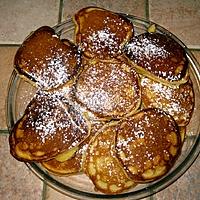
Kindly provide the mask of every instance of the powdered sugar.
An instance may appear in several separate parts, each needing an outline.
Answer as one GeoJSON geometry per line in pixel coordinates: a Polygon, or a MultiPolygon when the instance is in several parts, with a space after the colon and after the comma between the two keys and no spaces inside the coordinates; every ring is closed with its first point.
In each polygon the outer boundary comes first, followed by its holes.
{"type": "Polygon", "coordinates": [[[120,54],[122,53],[122,49],[127,39],[127,38],[131,36],[133,31],[133,26],[131,22],[124,20],[121,16],[113,15],[110,13],[105,14],[108,16],[104,16],[98,13],[98,15],[97,13],[98,19],[95,18],[97,16],[92,16],[94,19],[94,22],[90,19],[87,20],[89,14],[83,17],[81,15],[78,21],[80,29],[80,31],[77,35],[78,41],[81,45],[83,52],[89,57],[96,57],[106,59],[113,57],[115,57],[120,54]]]}
{"type": "Polygon", "coordinates": [[[119,51],[119,43],[118,38],[117,38],[115,33],[109,32],[111,31],[107,28],[105,28],[105,29],[94,32],[91,32],[91,35],[90,33],[87,39],[86,38],[87,44],[85,41],[83,44],[83,51],[85,50],[89,50],[90,52],[94,52],[98,54],[100,54],[104,52],[104,51],[108,51],[106,52],[111,55],[119,51]]]}
{"type": "MultiPolygon", "coordinates": [[[[56,51],[52,57],[46,57],[42,64],[41,63],[41,68],[37,69],[37,65],[35,68],[35,71],[31,73],[30,74],[33,78],[34,76],[37,81],[38,86],[44,88],[51,88],[56,87],[65,83],[71,78],[72,74],[70,70],[71,66],[70,65],[70,57],[76,57],[76,54],[73,52],[69,52],[67,55],[66,53],[61,51],[56,51]]],[[[74,66],[75,67],[76,67],[75,63],[74,66]]]]}
{"type": "MultiPolygon", "coordinates": [[[[49,94],[51,93],[39,91],[36,95],[32,102],[28,105],[27,119],[26,128],[30,128],[34,131],[37,136],[38,140],[41,140],[42,144],[48,141],[53,141],[58,139],[59,136],[63,139],[59,142],[66,143],[70,148],[76,145],[83,139],[88,135],[87,125],[81,126],[75,122],[70,113],[70,111],[67,106],[63,104],[60,100],[57,95],[49,94]]],[[[80,117],[82,118],[81,114],[79,113],[76,120],[80,117]]],[[[80,123],[87,123],[83,119],[80,123]]]]}
{"type": "MultiPolygon", "coordinates": [[[[160,46],[157,41],[158,40],[151,40],[147,38],[137,38],[127,45],[127,53],[129,54],[138,60],[143,60],[143,59],[147,60],[156,59],[166,59],[169,55],[170,54],[165,48],[165,46],[160,46]]],[[[150,68],[150,64],[147,63],[149,62],[145,62],[147,68],[150,68]]]]}
{"type": "Polygon", "coordinates": [[[174,117],[178,124],[185,124],[190,119],[190,115],[192,111],[193,107],[193,95],[191,96],[192,92],[193,94],[192,89],[190,85],[188,84],[180,86],[180,88],[171,88],[162,84],[143,77],[141,81],[142,91],[142,98],[145,106],[148,107],[156,107],[162,109],[167,112],[174,117]]]}
{"type": "Polygon", "coordinates": [[[91,110],[101,115],[106,115],[110,116],[120,114],[126,114],[130,109],[134,109],[137,103],[140,99],[138,81],[137,76],[134,72],[134,70],[131,70],[129,66],[121,63],[105,63],[100,62],[89,66],[85,66],[85,70],[80,76],[77,83],[76,90],[76,98],[80,101],[85,105],[91,110]],[[126,71],[125,67],[130,70],[126,71]]]}

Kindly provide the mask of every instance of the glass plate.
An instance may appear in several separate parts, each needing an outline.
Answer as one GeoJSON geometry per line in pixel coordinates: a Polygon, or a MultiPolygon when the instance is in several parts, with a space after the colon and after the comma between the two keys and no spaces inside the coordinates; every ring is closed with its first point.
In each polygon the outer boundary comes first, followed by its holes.
{"type": "MultiPolygon", "coordinates": [[[[200,129],[200,68],[196,60],[186,46],[174,35],[162,27],[156,24],[156,31],[162,33],[167,34],[179,43],[184,48],[189,61],[189,71],[194,86],[195,98],[195,106],[193,115],[190,123],[187,129],[186,138],[183,146],[181,155],[169,173],[160,179],[151,183],[145,184],[139,184],[136,187],[129,190],[124,193],[116,195],[105,195],[94,190],[94,186],[87,176],[83,174],[73,175],[74,176],[61,177],[50,174],[38,163],[25,163],[29,168],[33,172],[42,180],[52,187],[66,195],[83,200],[87,199],[137,199],[149,196],[167,187],[181,176],[191,165],[197,157],[200,151],[200,135],[199,137],[200,129]]],[[[31,84],[27,82],[18,75],[15,70],[14,70],[11,76],[9,84],[7,102],[7,123],[9,131],[10,131],[14,124],[22,115],[28,103],[36,92],[36,89],[31,84]]],[[[73,41],[74,33],[74,24],[71,18],[53,28],[61,38],[67,38],[73,41]]],[[[136,35],[146,32],[148,28],[152,23],[152,22],[133,16],[122,14],[128,18],[133,22],[135,28],[134,30],[136,35]]]]}

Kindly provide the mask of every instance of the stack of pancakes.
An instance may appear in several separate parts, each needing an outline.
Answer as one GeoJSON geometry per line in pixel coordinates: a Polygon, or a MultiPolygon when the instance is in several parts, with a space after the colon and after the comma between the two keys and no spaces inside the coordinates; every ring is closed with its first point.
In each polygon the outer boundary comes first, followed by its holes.
{"type": "Polygon", "coordinates": [[[37,88],[37,92],[27,107],[23,115],[15,124],[9,138],[11,154],[20,161],[33,162],[38,162],[50,172],[59,175],[69,175],[84,172],[91,180],[99,191],[109,194],[120,193],[134,186],[138,183],[144,183],[156,180],[167,173],[171,168],[180,154],[186,131],[186,127],[191,119],[194,106],[194,93],[188,70],[188,61],[183,48],[169,36],[157,32],[151,28],[146,32],[139,35],[134,35],[134,27],[131,21],[123,16],[101,8],[93,7],[82,8],[74,17],[75,27],[75,41],[70,41],[66,39],[61,40],[52,28],[45,26],[38,29],[28,36],[16,53],[14,65],[20,76],[29,81],[37,88]]]}

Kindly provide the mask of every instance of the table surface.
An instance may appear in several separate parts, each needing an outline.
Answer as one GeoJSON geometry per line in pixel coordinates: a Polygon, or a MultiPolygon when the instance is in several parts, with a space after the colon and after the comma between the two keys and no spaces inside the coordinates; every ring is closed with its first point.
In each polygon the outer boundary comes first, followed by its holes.
{"type": "MultiPolygon", "coordinates": [[[[190,49],[200,63],[200,0],[126,0],[122,1],[104,0],[45,0],[42,1],[38,0],[31,1],[25,0],[1,0],[0,3],[0,95],[0,183],[0,199],[3,200],[27,200],[72,200],[72,198],[67,197],[50,188],[29,171],[27,167],[22,163],[17,161],[9,155],[8,137],[8,133],[6,125],[5,110],[5,101],[9,77],[13,69],[13,59],[17,49],[27,35],[33,30],[43,25],[47,25],[52,26],[60,22],[65,20],[68,16],[72,16],[77,10],[86,6],[97,5],[114,11],[127,13],[149,19],[163,26],[180,38],[190,49]]],[[[200,156],[197,159],[187,172],[177,181],[164,190],[152,196],[144,199],[159,200],[195,200],[200,199],[200,156]]]]}

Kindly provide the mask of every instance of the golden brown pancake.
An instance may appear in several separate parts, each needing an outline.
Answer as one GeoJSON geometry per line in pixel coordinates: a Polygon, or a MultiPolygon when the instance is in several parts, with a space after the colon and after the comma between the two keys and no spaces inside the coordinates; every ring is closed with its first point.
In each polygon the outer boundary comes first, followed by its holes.
{"type": "Polygon", "coordinates": [[[96,121],[94,122],[93,120],[91,127],[90,136],[85,139],[80,145],[67,151],[62,153],[62,155],[60,154],[55,157],[55,158],[48,161],[42,162],[42,166],[46,168],[49,172],[59,175],[70,175],[76,173],[82,172],[82,166],[83,158],[88,147],[89,141],[95,136],[97,132],[105,123],[100,121],[101,122],[96,121]]]}
{"type": "Polygon", "coordinates": [[[175,40],[168,36],[163,34],[157,33],[151,33],[147,32],[142,34],[132,38],[132,39],[127,45],[125,49],[125,53],[135,68],[137,72],[154,80],[162,82],[168,85],[179,85],[186,82],[188,78],[187,70],[188,66],[188,61],[185,54],[183,47],[178,44],[175,40]]]}
{"type": "Polygon", "coordinates": [[[81,171],[81,164],[80,160],[82,157],[82,155],[76,153],[74,156],[63,162],[60,162],[55,159],[52,159],[48,161],[42,162],[42,166],[46,168],[49,172],[53,173],[53,174],[62,176],[65,175],[69,175],[77,173],[81,171]]]}
{"type": "Polygon", "coordinates": [[[39,91],[27,107],[23,116],[14,126],[10,137],[10,146],[11,154],[16,158],[21,161],[43,161],[48,160],[65,151],[79,145],[82,141],[88,137],[89,133],[89,122],[80,113],[76,112],[76,118],[71,116],[71,106],[65,107],[57,96],[47,92],[39,91]]]}
{"type": "Polygon", "coordinates": [[[75,14],[74,20],[76,25],[75,36],[76,43],[80,46],[86,56],[91,58],[108,59],[115,57],[120,54],[125,43],[132,37],[133,33],[133,26],[131,22],[126,18],[122,16],[107,10],[101,8],[93,7],[88,7],[82,9],[75,14]]]}
{"type": "Polygon", "coordinates": [[[77,101],[75,94],[76,87],[76,83],[70,88],[68,89],[70,90],[69,92],[65,92],[65,89],[67,89],[67,87],[65,88],[64,86],[64,93],[62,89],[61,91],[62,95],[62,102],[65,107],[65,102],[67,105],[66,104],[67,108],[69,104],[72,105],[71,109],[71,114],[76,120],[76,113],[77,111],[81,113],[91,124],[92,127],[90,128],[93,128],[94,123],[101,124],[102,124],[109,120],[107,119],[101,118],[94,113],[87,109],[87,107],[81,103],[82,102],[77,101]]]}
{"type": "Polygon", "coordinates": [[[116,149],[117,155],[132,179],[136,182],[147,182],[155,180],[167,173],[174,163],[178,156],[180,152],[181,146],[181,140],[177,125],[172,117],[161,110],[157,109],[147,109],[141,111],[129,118],[127,118],[121,121],[117,132],[116,141],[116,149]]]}
{"type": "Polygon", "coordinates": [[[171,88],[162,84],[145,77],[141,78],[142,101],[144,107],[148,108],[153,107],[162,109],[166,112],[167,112],[171,115],[172,115],[176,122],[179,126],[186,126],[189,122],[192,116],[193,111],[194,107],[194,94],[193,87],[191,81],[189,81],[186,83],[179,86],[179,88],[171,88]]]}
{"type": "Polygon", "coordinates": [[[25,40],[21,46],[18,50],[15,56],[14,63],[15,67],[19,73],[19,74],[23,75],[36,83],[37,86],[45,89],[49,89],[57,87],[63,84],[72,79],[77,73],[78,68],[77,63],[79,63],[79,57],[78,48],[68,40],[66,39],[62,41],[60,40],[53,29],[47,26],[43,26],[35,31],[27,38],[25,40]]]}
{"type": "Polygon", "coordinates": [[[113,125],[109,124],[104,126],[92,140],[90,141],[83,164],[85,173],[89,176],[95,186],[96,189],[104,193],[109,194],[114,194],[122,192],[135,185],[133,181],[130,180],[122,166],[118,160],[115,154],[115,136],[116,132],[114,124],[113,125]]]}
{"type": "Polygon", "coordinates": [[[130,115],[137,110],[140,104],[141,96],[138,76],[134,69],[128,64],[117,60],[109,62],[105,62],[96,60],[92,60],[88,65],[85,65],[83,70],[78,77],[76,85],[76,89],[75,93],[76,99],[90,110],[90,111],[95,113],[98,117],[105,118],[119,118],[125,116],[130,115]]]}

